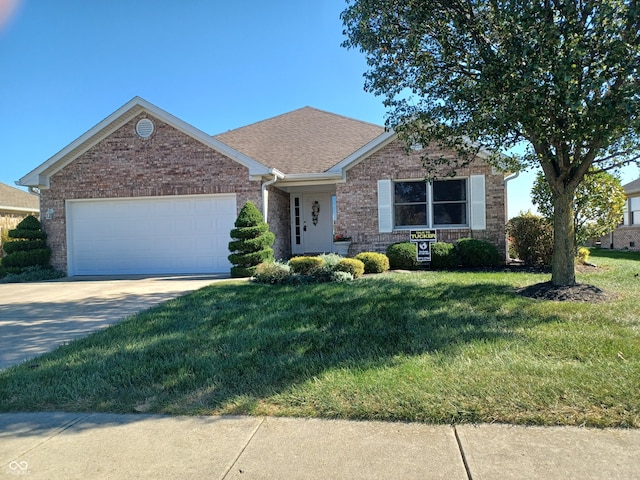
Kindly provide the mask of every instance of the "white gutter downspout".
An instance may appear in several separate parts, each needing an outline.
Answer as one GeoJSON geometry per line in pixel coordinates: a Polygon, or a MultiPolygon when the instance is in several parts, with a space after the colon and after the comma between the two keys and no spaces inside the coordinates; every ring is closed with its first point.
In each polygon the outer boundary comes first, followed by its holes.
{"type": "Polygon", "coordinates": [[[262,183],[261,191],[262,195],[262,212],[265,223],[268,221],[268,194],[267,187],[277,182],[278,179],[284,178],[284,175],[274,169],[272,169],[269,173],[273,175],[273,179],[266,181],[262,183]]]}
{"type": "Polygon", "coordinates": [[[512,180],[516,179],[519,175],[519,171],[506,177],[505,177],[504,181],[505,191],[505,218],[508,222],[508,188],[507,183],[512,180]]]}
{"type": "MultiPolygon", "coordinates": [[[[519,171],[515,172],[515,173],[504,178],[505,194],[505,220],[508,221],[508,187],[507,183],[512,180],[516,179],[519,175],[519,171]]],[[[510,261],[509,248],[509,237],[505,238],[507,246],[507,261],[510,261]]]]}

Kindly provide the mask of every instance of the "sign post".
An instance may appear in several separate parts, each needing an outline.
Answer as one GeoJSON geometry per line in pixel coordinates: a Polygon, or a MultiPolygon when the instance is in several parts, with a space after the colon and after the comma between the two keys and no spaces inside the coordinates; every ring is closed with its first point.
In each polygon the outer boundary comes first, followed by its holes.
{"type": "Polygon", "coordinates": [[[417,247],[417,261],[421,263],[431,262],[431,244],[437,241],[437,237],[436,230],[410,230],[410,239],[411,243],[415,243],[417,247]]]}

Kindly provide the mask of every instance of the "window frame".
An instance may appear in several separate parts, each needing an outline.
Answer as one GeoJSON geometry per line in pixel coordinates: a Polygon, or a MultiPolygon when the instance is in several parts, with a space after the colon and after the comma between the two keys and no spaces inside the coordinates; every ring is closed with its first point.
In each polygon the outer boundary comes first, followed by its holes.
{"type": "Polygon", "coordinates": [[[393,230],[407,230],[421,228],[456,229],[467,228],[471,228],[471,219],[470,221],[471,205],[470,177],[456,177],[445,179],[434,180],[433,182],[464,181],[464,200],[460,200],[442,201],[434,202],[433,197],[434,186],[432,182],[425,182],[424,180],[408,179],[400,179],[392,181],[392,208],[393,230]],[[463,204],[465,207],[465,217],[466,223],[462,224],[438,224],[434,222],[434,206],[437,204],[463,204]],[[427,225],[398,225],[396,219],[396,207],[399,205],[425,205],[427,225]],[[402,183],[424,183],[426,191],[426,202],[396,202],[395,193],[396,184],[402,183]]]}

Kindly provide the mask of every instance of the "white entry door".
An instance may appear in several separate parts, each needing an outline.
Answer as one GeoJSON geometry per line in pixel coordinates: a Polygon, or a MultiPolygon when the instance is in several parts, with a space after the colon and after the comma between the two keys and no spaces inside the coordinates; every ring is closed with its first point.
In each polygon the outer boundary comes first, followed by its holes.
{"type": "Polygon", "coordinates": [[[304,248],[304,253],[327,253],[332,251],[333,217],[331,193],[306,193],[302,195],[302,236],[304,248]]]}

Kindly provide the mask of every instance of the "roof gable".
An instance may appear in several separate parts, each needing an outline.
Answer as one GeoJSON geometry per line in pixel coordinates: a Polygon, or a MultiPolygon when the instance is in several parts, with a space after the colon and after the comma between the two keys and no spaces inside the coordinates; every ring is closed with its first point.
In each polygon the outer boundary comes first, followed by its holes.
{"type": "Polygon", "coordinates": [[[215,138],[265,165],[269,165],[288,175],[321,173],[329,170],[367,145],[385,132],[383,127],[309,107],[304,107],[297,110],[217,135],[215,138]]]}
{"type": "Polygon", "coordinates": [[[50,177],[73,161],[80,155],[85,152],[142,112],[145,112],[190,136],[248,168],[250,175],[264,175],[270,173],[269,169],[265,166],[194,127],[139,97],[135,97],[127,103],[35,169],[20,179],[17,183],[24,186],[48,188],[50,177]]]}

